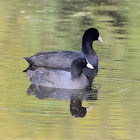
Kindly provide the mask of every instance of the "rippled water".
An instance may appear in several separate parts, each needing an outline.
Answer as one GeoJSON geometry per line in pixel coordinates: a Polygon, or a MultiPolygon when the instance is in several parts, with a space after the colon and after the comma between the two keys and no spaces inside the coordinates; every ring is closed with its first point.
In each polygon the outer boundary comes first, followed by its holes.
{"type": "Polygon", "coordinates": [[[0,3],[0,15],[1,19],[0,26],[0,82],[0,117],[0,139],[42,139],[54,140],[71,139],[75,140],[82,139],[100,140],[104,139],[111,140],[138,140],[140,137],[140,112],[139,108],[140,104],[140,45],[139,41],[140,27],[140,15],[139,8],[140,4],[137,0],[132,1],[128,0],[122,1],[114,0],[97,0],[93,1],[77,0],[68,0],[64,1],[58,0],[49,1],[45,0],[33,0],[25,1],[11,0],[13,1],[2,0],[0,3]],[[105,43],[94,42],[94,47],[99,57],[99,72],[93,83],[91,92],[85,91],[60,91],[62,90],[53,91],[39,87],[30,86],[31,84],[27,77],[26,73],[21,72],[29,65],[22,57],[26,56],[30,56],[40,51],[75,50],[81,50],[81,39],[85,30],[91,27],[96,27],[99,31],[105,43]],[[80,118],[75,117],[78,113],[73,108],[73,106],[78,108],[94,106],[84,117],[80,118]]]}

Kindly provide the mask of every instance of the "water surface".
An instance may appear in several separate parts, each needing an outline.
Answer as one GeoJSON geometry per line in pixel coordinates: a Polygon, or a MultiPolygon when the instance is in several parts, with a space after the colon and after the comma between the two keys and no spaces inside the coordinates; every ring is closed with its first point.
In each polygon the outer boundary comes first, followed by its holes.
{"type": "Polygon", "coordinates": [[[140,64],[140,45],[139,40],[140,28],[139,23],[140,15],[139,8],[140,4],[137,0],[132,1],[128,0],[123,1],[99,0],[91,1],[79,0],[66,0],[65,2],[61,0],[45,1],[47,0],[36,0],[22,1],[12,0],[13,1],[4,0],[0,2],[0,17],[1,15],[0,30],[0,76],[0,96],[0,113],[1,117],[0,124],[0,139],[39,139],[58,140],[67,139],[74,140],[83,139],[99,140],[103,139],[110,140],[138,140],[140,136],[139,132],[140,128],[140,112],[139,108],[140,104],[140,64]],[[81,97],[80,92],[75,92],[76,97],[65,91],[61,92],[61,94],[37,94],[37,92],[29,94],[28,89],[31,84],[27,77],[26,73],[21,72],[29,65],[22,57],[26,56],[30,56],[40,51],[76,50],[81,50],[81,39],[85,30],[91,27],[96,27],[100,32],[100,34],[104,41],[103,45],[97,41],[93,44],[96,51],[99,57],[99,72],[92,85],[92,91],[89,93],[83,93],[81,97]],[[84,107],[94,106],[84,117],[79,118],[72,116],[71,109],[73,99],[75,102],[82,103],[83,108],[84,107]]]}

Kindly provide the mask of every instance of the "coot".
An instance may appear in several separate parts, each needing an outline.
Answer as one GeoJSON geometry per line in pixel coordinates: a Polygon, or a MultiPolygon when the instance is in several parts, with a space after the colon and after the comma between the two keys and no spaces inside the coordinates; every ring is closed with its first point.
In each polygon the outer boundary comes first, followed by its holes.
{"type": "Polygon", "coordinates": [[[30,57],[24,57],[30,65],[29,67],[33,66],[34,67],[43,67],[60,68],[70,68],[71,66],[72,61],[80,57],[82,57],[86,58],[91,65],[95,67],[99,66],[98,65],[98,57],[95,51],[92,46],[93,41],[98,40],[102,43],[103,43],[103,41],[99,34],[98,30],[95,28],[90,28],[85,31],[85,32],[82,39],[82,51],[64,51],[46,52],[40,52],[30,57]]]}
{"type": "Polygon", "coordinates": [[[90,87],[90,83],[86,77],[82,72],[82,69],[86,67],[93,69],[93,66],[87,62],[88,61],[84,58],[79,58],[75,60],[74,59],[71,65],[71,72],[66,71],[62,70],[48,70],[42,67],[37,68],[35,71],[31,70],[27,70],[27,74],[29,78],[32,83],[32,84],[44,86],[54,88],[74,89],[83,89],[89,87],[90,87]]]}

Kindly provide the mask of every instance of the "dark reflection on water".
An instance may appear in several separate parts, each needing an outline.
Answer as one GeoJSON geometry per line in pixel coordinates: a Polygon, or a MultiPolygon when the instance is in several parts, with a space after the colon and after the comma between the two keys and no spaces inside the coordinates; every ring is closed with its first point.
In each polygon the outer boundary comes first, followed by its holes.
{"type": "Polygon", "coordinates": [[[101,15],[109,16],[113,18],[111,21],[108,21],[112,23],[112,26],[121,27],[125,26],[126,24],[127,21],[128,23],[128,19],[125,15],[121,14],[117,11],[99,11],[98,14],[101,15]]]}
{"type": "Polygon", "coordinates": [[[76,17],[79,17],[80,23],[81,27],[82,25],[91,26],[92,26],[94,22],[96,22],[95,18],[93,18],[94,15],[103,16],[107,17],[108,16],[112,18],[112,20],[107,22],[111,22],[112,24],[112,26],[122,27],[126,25],[126,22],[128,22],[128,18],[124,12],[123,11],[115,10],[110,8],[110,10],[104,10],[99,8],[93,11],[91,11],[89,7],[92,6],[90,7],[94,6],[93,7],[97,5],[100,6],[114,6],[120,3],[120,2],[116,0],[114,1],[109,0],[105,0],[95,1],[90,0],[85,3],[85,1],[81,1],[79,4],[79,1],[66,1],[66,3],[61,5],[61,8],[58,14],[60,17],[59,18],[63,19],[67,19],[68,17],[75,18],[70,15],[74,14],[75,15],[77,13],[76,17]],[[79,16],[78,15],[79,12],[79,16]]]}
{"type": "Polygon", "coordinates": [[[32,85],[28,88],[27,93],[29,95],[35,95],[38,99],[42,100],[44,99],[46,100],[50,98],[53,98],[57,100],[70,100],[70,111],[73,116],[78,117],[85,117],[85,116],[87,113],[92,107],[82,107],[82,101],[86,99],[91,100],[97,100],[97,95],[98,97],[97,91],[97,89],[95,93],[95,90],[91,92],[91,89],[75,90],[64,89],[60,89],[45,87],[38,85],[32,85]]]}

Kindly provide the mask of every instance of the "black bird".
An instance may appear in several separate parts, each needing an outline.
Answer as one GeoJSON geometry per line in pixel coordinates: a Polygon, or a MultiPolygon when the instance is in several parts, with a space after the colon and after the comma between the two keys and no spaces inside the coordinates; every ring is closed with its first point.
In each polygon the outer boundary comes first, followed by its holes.
{"type": "Polygon", "coordinates": [[[91,86],[91,84],[88,80],[86,76],[82,73],[82,69],[86,67],[91,68],[89,69],[94,69],[92,65],[88,63],[86,59],[84,58],[79,58],[75,60],[74,59],[71,65],[71,72],[66,71],[62,70],[48,70],[42,67],[37,68],[35,71],[31,70],[27,70],[27,75],[32,83],[32,84],[44,86],[54,88],[74,89],[83,89],[91,86]]]}
{"type": "Polygon", "coordinates": [[[46,52],[40,52],[30,57],[24,57],[25,61],[26,59],[29,64],[30,64],[29,68],[34,67],[42,67],[59,68],[70,68],[71,66],[72,61],[80,57],[83,57],[87,59],[90,64],[94,67],[98,67],[98,57],[95,51],[92,46],[93,41],[98,40],[102,43],[103,43],[103,41],[99,34],[99,31],[95,28],[90,28],[85,31],[85,32],[82,39],[82,51],[64,51],[46,52]]]}

